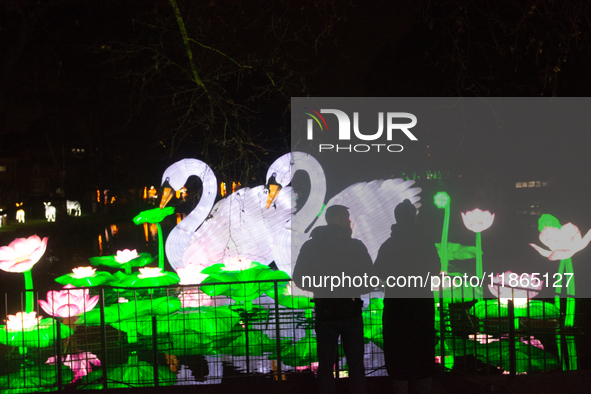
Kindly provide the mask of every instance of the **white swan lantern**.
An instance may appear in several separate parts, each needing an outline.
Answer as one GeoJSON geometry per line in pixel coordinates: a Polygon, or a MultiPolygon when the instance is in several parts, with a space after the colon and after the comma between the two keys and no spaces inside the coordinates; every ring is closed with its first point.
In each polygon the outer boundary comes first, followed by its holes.
{"type": "MultiPolygon", "coordinates": [[[[183,160],[170,166],[163,175],[163,184],[167,181],[173,189],[179,190],[191,175],[198,175],[203,183],[203,194],[197,206],[170,234],[166,242],[166,254],[171,265],[175,270],[190,264],[204,267],[223,262],[237,256],[267,265],[274,261],[278,268],[290,274],[300,249],[314,228],[325,224],[323,205],[326,195],[326,179],[322,167],[313,156],[300,152],[291,152],[277,159],[267,172],[267,181],[275,172],[275,181],[282,187],[273,200],[269,195],[269,190],[262,185],[254,188],[244,188],[230,195],[213,206],[217,190],[217,183],[212,171],[205,163],[194,159],[183,160]],[[295,213],[295,194],[289,184],[297,170],[305,171],[309,175],[311,188],[305,205],[295,213]]],[[[372,259],[376,258],[380,245],[390,236],[390,226],[395,223],[394,208],[405,199],[409,199],[416,207],[420,207],[420,188],[411,188],[415,181],[405,181],[401,179],[388,179],[354,184],[330,199],[326,206],[338,204],[348,206],[353,227],[353,237],[362,240],[367,247],[372,259]]],[[[171,198],[163,195],[161,209],[171,198]]]]}
{"type": "Polygon", "coordinates": [[[216,263],[224,263],[236,257],[269,265],[273,260],[273,247],[274,239],[289,220],[292,210],[292,199],[291,187],[287,186],[291,181],[291,154],[286,154],[277,159],[270,167],[267,173],[267,181],[275,174],[274,180],[281,188],[275,195],[272,188],[267,188],[263,185],[252,188],[242,188],[216,204],[208,217],[191,239],[189,245],[183,255],[183,266],[192,265],[209,266],[216,263]]]}
{"type": "Polygon", "coordinates": [[[202,195],[197,205],[190,214],[186,217],[172,230],[167,238],[165,248],[167,258],[171,266],[176,270],[183,266],[182,259],[183,254],[196,230],[203,222],[211,210],[215,202],[217,187],[217,181],[213,172],[209,166],[200,160],[194,159],[185,159],[175,163],[167,168],[164,173],[162,178],[163,192],[160,205],[162,210],[174,195],[174,191],[179,190],[183,187],[190,176],[197,176],[201,179],[203,188],[202,195]]]}

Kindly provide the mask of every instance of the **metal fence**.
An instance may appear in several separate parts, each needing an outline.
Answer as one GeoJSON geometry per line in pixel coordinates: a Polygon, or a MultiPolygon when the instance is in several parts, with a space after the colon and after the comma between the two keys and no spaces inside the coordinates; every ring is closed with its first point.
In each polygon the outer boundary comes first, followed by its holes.
{"type": "MultiPolygon", "coordinates": [[[[313,376],[317,367],[313,304],[309,298],[292,296],[284,279],[252,282],[232,282],[202,285],[128,289],[103,287],[66,290],[45,299],[35,293],[35,299],[48,303],[42,309],[37,301],[36,315],[15,315],[16,311],[24,311],[23,294],[5,294],[5,325],[0,328],[0,392],[27,392],[69,389],[90,389],[227,383],[246,377],[274,380],[288,380],[302,375],[313,376]]],[[[517,300],[505,303],[496,299],[485,300],[444,292],[435,292],[437,341],[435,361],[442,371],[455,370],[473,374],[514,374],[577,369],[577,352],[581,339],[581,324],[588,309],[581,306],[573,320],[566,315],[567,300],[517,300]]],[[[365,361],[367,376],[385,376],[382,325],[383,292],[375,292],[364,297],[365,361]]],[[[336,377],[347,376],[346,359],[341,350],[335,372],[336,377]]]]}

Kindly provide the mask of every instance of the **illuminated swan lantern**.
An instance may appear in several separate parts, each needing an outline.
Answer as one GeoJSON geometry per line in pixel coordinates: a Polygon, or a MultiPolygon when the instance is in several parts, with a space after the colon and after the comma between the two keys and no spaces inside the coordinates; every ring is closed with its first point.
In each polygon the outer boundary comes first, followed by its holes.
{"type": "Polygon", "coordinates": [[[194,159],[185,159],[175,163],[167,168],[162,176],[163,193],[160,205],[162,210],[174,195],[174,191],[179,190],[183,187],[190,176],[197,176],[201,179],[203,187],[202,195],[197,205],[190,214],[186,217],[172,230],[167,238],[165,248],[168,261],[175,270],[180,267],[183,267],[182,259],[183,253],[189,244],[191,238],[197,229],[204,221],[214,205],[217,192],[217,181],[213,172],[209,166],[200,160],[194,159]]]}
{"type": "Polygon", "coordinates": [[[182,265],[209,266],[216,263],[223,263],[233,258],[238,257],[268,265],[273,261],[273,242],[278,233],[282,230],[289,221],[292,210],[292,198],[291,187],[287,186],[291,181],[291,162],[292,154],[286,154],[277,159],[270,167],[267,173],[267,183],[274,173],[274,183],[282,187],[275,195],[263,185],[252,188],[242,188],[216,204],[208,217],[191,239],[189,245],[185,251],[183,257],[182,265]]]}
{"type": "MultiPolygon", "coordinates": [[[[183,168],[183,172],[176,169],[181,161],[168,168],[163,177],[163,183],[168,178],[170,185],[176,190],[183,186],[189,176],[196,175],[201,178],[204,186],[203,196],[195,210],[176,227],[168,238],[166,244],[166,251],[170,264],[176,269],[190,265],[209,266],[237,256],[268,265],[274,260],[278,268],[288,273],[292,272],[291,263],[296,259],[302,244],[308,239],[313,228],[326,224],[322,209],[326,193],[326,179],[322,168],[315,158],[303,152],[293,152],[280,157],[267,171],[267,180],[275,173],[275,181],[283,187],[270,204],[269,196],[264,186],[241,189],[216,204],[208,215],[217,191],[215,177],[209,167],[200,161],[199,167],[183,168]],[[297,170],[305,171],[309,175],[311,188],[305,204],[299,211],[292,214],[295,195],[288,185],[297,170]],[[318,216],[317,222],[311,225],[318,216]]],[[[340,204],[349,207],[350,217],[353,224],[353,236],[363,241],[374,260],[380,246],[390,235],[390,227],[394,222],[394,207],[405,199],[409,199],[418,209],[420,188],[410,188],[415,182],[399,179],[389,179],[354,184],[331,199],[326,206],[340,204]]]]}
{"type": "MultiPolygon", "coordinates": [[[[353,237],[363,241],[371,257],[375,260],[381,244],[389,238],[391,231],[391,225],[395,223],[394,208],[405,199],[409,199],[416,207],[420,207],[420,188],[411,188],[414,182],[401,179],[389,179],[357,183],[347,188],[329,200],[326,206],[341,205],[348,207],[353,228],[353,237]]],[[[311,193],[304,207],[298,212],[293,215],[289,223],[274,240],[274,259],[278,268],[292,274],[292,262],[295,263],[301,247],[309,238],[311,231],[316,227],[326,225],[324,210],[312,227],[310,225],[321,210],[326,190],[326,183],[323,171],[317,162],[310,156],[295,157],[292,171],[301,170],[308,172],[311,182],[311,193]]]]}

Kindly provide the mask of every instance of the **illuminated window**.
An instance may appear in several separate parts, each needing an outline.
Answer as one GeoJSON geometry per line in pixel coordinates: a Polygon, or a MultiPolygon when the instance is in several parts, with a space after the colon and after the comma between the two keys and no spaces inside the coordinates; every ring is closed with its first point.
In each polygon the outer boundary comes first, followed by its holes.
{"type": "Polygon", "coordinates": [[[529,181],[528,183],[528,187],[535,187],[535,181],[529,181]]]}
{"type": "Polygon", "coordinates": [[[542,183],[542,187],[547,187],[548,185],[547,181],[543,181],[542,183]]]}
{"type": "Polygon", "coordinates": [[[541,187],[541,181],[536,181],[536,187],[541,187]]]}
{"type": "Polygon", "coordinates": [[[517,182],[515,185],[516,188],[522,188],[521,182],[517,182]]]}
{"type": "Polygon", "coordinates": [[[6,166],[0,166],[0,172],[5,172],[6,170],[6,166]]]}

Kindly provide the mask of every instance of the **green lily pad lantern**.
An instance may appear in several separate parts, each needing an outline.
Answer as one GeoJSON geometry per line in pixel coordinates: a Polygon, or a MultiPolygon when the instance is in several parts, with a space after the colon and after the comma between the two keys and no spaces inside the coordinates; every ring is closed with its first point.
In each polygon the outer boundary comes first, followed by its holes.
{"type": "Polygon", "coordinates": [[[242,331],[237,339],[224,348],[220,349],[220,354],[227,354],[235,356],[259,356],[267,352],[272,352],[276,346],[276,342],[261,331],[257,330],[249,330],[247,331],[242,331]],[[248,342],[246,341],[248,336],[248,342]]]}
{"type": "Polygon", "coordinates": [[[152,287],[167,286],[180,283],[180,278],[176,273],[165,271],[158,267],[146,267],[138,269],[140,272],[129,275],[112,284],[114,287],[152,287]]]}
{"type": "Polygon", "coordinates": [[[126,249],[122,251],[117,251],[116,255],[92,257],[89,259],[92,265],[101,265],[124,270],[127,275],[131,274],[131,269],[134,267],[143,267],[154,262],[155,258],[148,253],[140,253],[138,254],[136,250],[131,250],[126,249]]]}
{"type": "Polygon", "coordinates": [[[382,321],[384,302],[383,298],[371,298],[367,308],[362,313],[364,325],[364,343],[374,342],[379,347],[383,349],[383,330],[382,321]]]}
{"type": "Polygon", "coordinates": [[[281,274],[282,271],[274,271],[267,266],[256,262],[251,262],[248,268],[240,270],[234,270],[232,266],[229,271],[225,264],[215,264],[202,270],[202,273],[208,274],[208,278],[204,279],[200,288],[203,292],[211,296],[216,296],[223,295],[231,298],[238,302],[248,303],[274,288],[273,282],[257,283],[241,283],[225,284],[231,282],[245,282],[278,279],[289,279],[286,273],[281,274]],[[210,283],[222,283],[215,285],[207,285],[210,283]]]}
{"type": "MultiPolygon", "coordinates": [[[[301,296],[293,296],[291,286],[285,282],[279,282],[278,285],[278,303],[282,306],[292,309],[302,309],[309,310],[315,306],[311,297],[301,296]]],[[[266,292],[269,297],[274,298],[274,289],[272,289],[266,292]]]]}
{"type": "Polygon", "coordinates": [[[105,285],[113,280],[114,278],[109,272],[101,271],[96,272],[96,269],[88,266],[84,267],[78,267],[73,269],[71,273],[63,275],[55,279],[56,282],[62,285],[71,285],[75,287],[89,287],[105,285]]]}
{"type": "Polygon", "coordinates": [[[53,345],[57,338],[57,324],[60,324],[61,336],[62,339],[70,336],[73,332],[69,327],[50,318],[44,319],[40,319],[36,317],[36,312],[19,312],[15,315],[8,315],[7,325],[0,327],[0,343],[10,346],[16,346],[22,348],[43,348],[53,345]]]}
{"type": "Polygon", "coordinates": [[[132,221],[137,225],[145,223],[157,224],[158,231],[159,249],[159,268],[164,269],[164,245],[163,240],[162,229],[160,223],[165,218],[170,215],[174,214],[174,207],[168,207],[164,208],[156,208],[140,212],[132,221]]]}
{"type": "Polygon", "coordinates": [[[174,214],[174,207],[167,207],[163,209],[156,208],[140,212],[135,218],[134,216],[133,222],[137,225],[145,223],[155,224],[159,223],[163,220],[168,216],[174,214]]]}
{"type": "MultiPolygon", "coordinates": [[[[181,302],[178,298],[170,297],[161,297],[152,300],[148,299],[144,300],[132,301],[113,304],[105,308],[105,323],[109,324],[131,319],[136,319],[142,316],[151,315],[166,315],[171,314],[177,311],[181,308],[181,302]]],[[[100,325],[100,310],[93,309],[80,317],[77,323],[89,326],[93,326],[100,325]]]]}
{"type": "MultiPolygon", "coordinates": [[[[514,311],[514,317],[528,317],[536,319],[556,319],[560,318],[560,311],[553,304],[537,300],[529,300],[529,305],[515,306],[514,311]]],[[[508,317],[508,305],[498,300],[483,300],[478,302],[470,309],[469,313],[481,319],[490,318],[499,318],[508,317]]]]}
{"type": "Polygon", "coordinates": [[[0,391],[4,394],[23,394],[35,392],[40,392],[57,391],[58,372],[57,368],[61,368],[62,379],[65,381],[70,381],[74,378],[74,374],[72,370],[64,366],[57,366],[44,365],[34,369],[22,368],[18,371],[4,376],[0,376],[0,391]]]}
{"type": "MultiPolygon", "coordinates": [[[[516,373],[545,371],[560,368],[560,363],[557,357],[546,351],[535,346],[520,342],[515,342],[516,364],[516,373]]],[[[475,352],[477,357],[503,369],[509,372],[510,368],[510,345],[508,340],[501,340],[492,343],[484,344],[475,343],[475,352]]]]}
{"type": "MultiPolygon", "coordinates": [[[[212,336],[229,333],[239,320],[239,316],[225,305],[218,307],[203,307],[194,309],[189,312],[171,314],[158,319],[156,329],[158,333],[166,333],[175,334],[191,332],[198,332],[212,336]]],[[[140,334],[149,336],[153,335],[152,315],[145,315],[140,317],[113,323],[112,326],[122,331],[127,332],[136,331],[140,334]]]]}
{"type": "MultiPolygon", "coordinates": [[[[127,364],[107,368],[108,384],[108,388],[153,387],[158,380],[158,386],[168,386],[176,384],[176,374],[171,371],[169,367],[165,366],[157,366],[157,379],[154,373],[155,366],[146,362],[137,360],[137,355],[131,355],[127,364]]],[[[99,369],[87,375],[89,381],[96,382],[100,382],[85,386],[84,389],[103,389],[102,379],[103,375],[103,370],[99,369]]]]}
{"type": "Polygon", "coordinates": [[[295,344],[286,346],[282,351],[282,363],[289,366],[296,367],[309,366],[311,363],[318,362],[317,353],[317,342],[316,337],[307,337],[307,336],[295,342],[295,344]]]}

